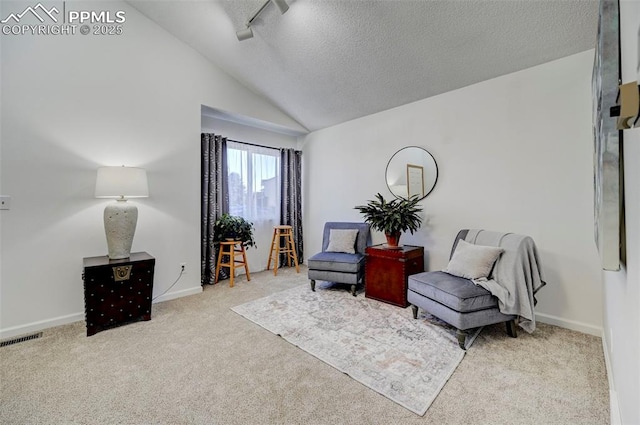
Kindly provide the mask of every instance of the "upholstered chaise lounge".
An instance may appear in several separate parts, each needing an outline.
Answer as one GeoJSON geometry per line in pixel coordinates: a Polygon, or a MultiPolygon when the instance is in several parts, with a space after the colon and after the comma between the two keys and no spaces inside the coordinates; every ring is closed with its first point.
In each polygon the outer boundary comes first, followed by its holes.
{"type": "Polygon", "coordinates": [[[356,296],[356,287],[364,282],[365,266],[365,249],[371,242],[369,224],[363,223],[337,222],[328,222],[324,225],[322,248],[322,252],[314,255],[307,260],[311,290],[315,291],[316,280],[347,284],[351,286],[351,295],[356,296]]]}

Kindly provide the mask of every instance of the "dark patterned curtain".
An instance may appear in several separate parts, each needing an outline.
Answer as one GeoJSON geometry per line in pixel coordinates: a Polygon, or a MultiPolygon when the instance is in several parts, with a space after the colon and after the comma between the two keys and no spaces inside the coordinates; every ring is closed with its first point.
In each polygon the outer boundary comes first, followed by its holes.
{"type": "Polygon", "coordinates": [[[291,225],[293,228],[294,237],[299,263],[303,263],[303,232],[301,179],[301,175],[302,152],[291,149],[281,149],[281,224],[286,225],[291,225]]]}
{"type": "MultiPolygon", "coordinates": [[[[201,189],[202,193],[201,200],[201,284],[213,284],[215,280],[215,269],[217,257],[217,249],[213,242],[213,229],[215,221],[223,214],[229,211],[229,202],[227,178],[226,138],[219,135],[201,133],[201,153],[202,157],[201,168],[202,172],[201,189]]],[[[222,268],[220,272],[220,279],[229,278],[228,269],[222,268]]]]}

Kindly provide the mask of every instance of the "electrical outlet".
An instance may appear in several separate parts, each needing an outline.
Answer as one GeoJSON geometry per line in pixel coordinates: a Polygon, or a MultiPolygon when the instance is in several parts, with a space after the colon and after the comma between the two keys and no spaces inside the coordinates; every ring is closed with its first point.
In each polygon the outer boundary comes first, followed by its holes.
{"type": "Polygon", "coordinates": [[[186,268],[187,263],[186,262],[182,262],[179,264],[181,268],[181,271],[184,273],[188,272],[186,270],[186,268]]]}
{"type": "Polygon", "coordinates": [[[10,210],[11,204],[11,197],[9,196],[0,196],[0,210],[10,210]]]}

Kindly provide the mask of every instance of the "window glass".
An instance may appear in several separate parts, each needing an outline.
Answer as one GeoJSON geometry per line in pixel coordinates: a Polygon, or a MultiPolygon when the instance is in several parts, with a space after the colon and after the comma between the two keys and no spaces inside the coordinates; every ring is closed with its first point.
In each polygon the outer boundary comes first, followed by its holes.
{"type": "Polygon", "coordinates": [[[240,216],[255,223],[262,221],[279,222],[280,216],[280,154],[278,150],[232,142],[227,142],[227,151],[228,180],[229,196],[229,214],[240,216]]]}

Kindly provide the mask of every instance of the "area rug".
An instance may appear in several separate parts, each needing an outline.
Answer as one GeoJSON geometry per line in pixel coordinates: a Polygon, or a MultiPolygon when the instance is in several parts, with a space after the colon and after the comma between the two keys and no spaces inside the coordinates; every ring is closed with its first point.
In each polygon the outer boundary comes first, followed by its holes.
{"type": "MultiPolygon", "coordinates": [[[[366,298],[363,293],[354,298],[348,291],[320,287],[314,292],[304,285],[234,307],[233,311],[293,344],[377,392],[419,415],[424,415],[427,410],[465,355],[465,351],[459,348],[455,335],[448,327],[423,316],[418,320],[413,319],[410,307],[404,309],[366,298]]],[[[468,344],[473,342],[478,330],[468,344]]]]}

